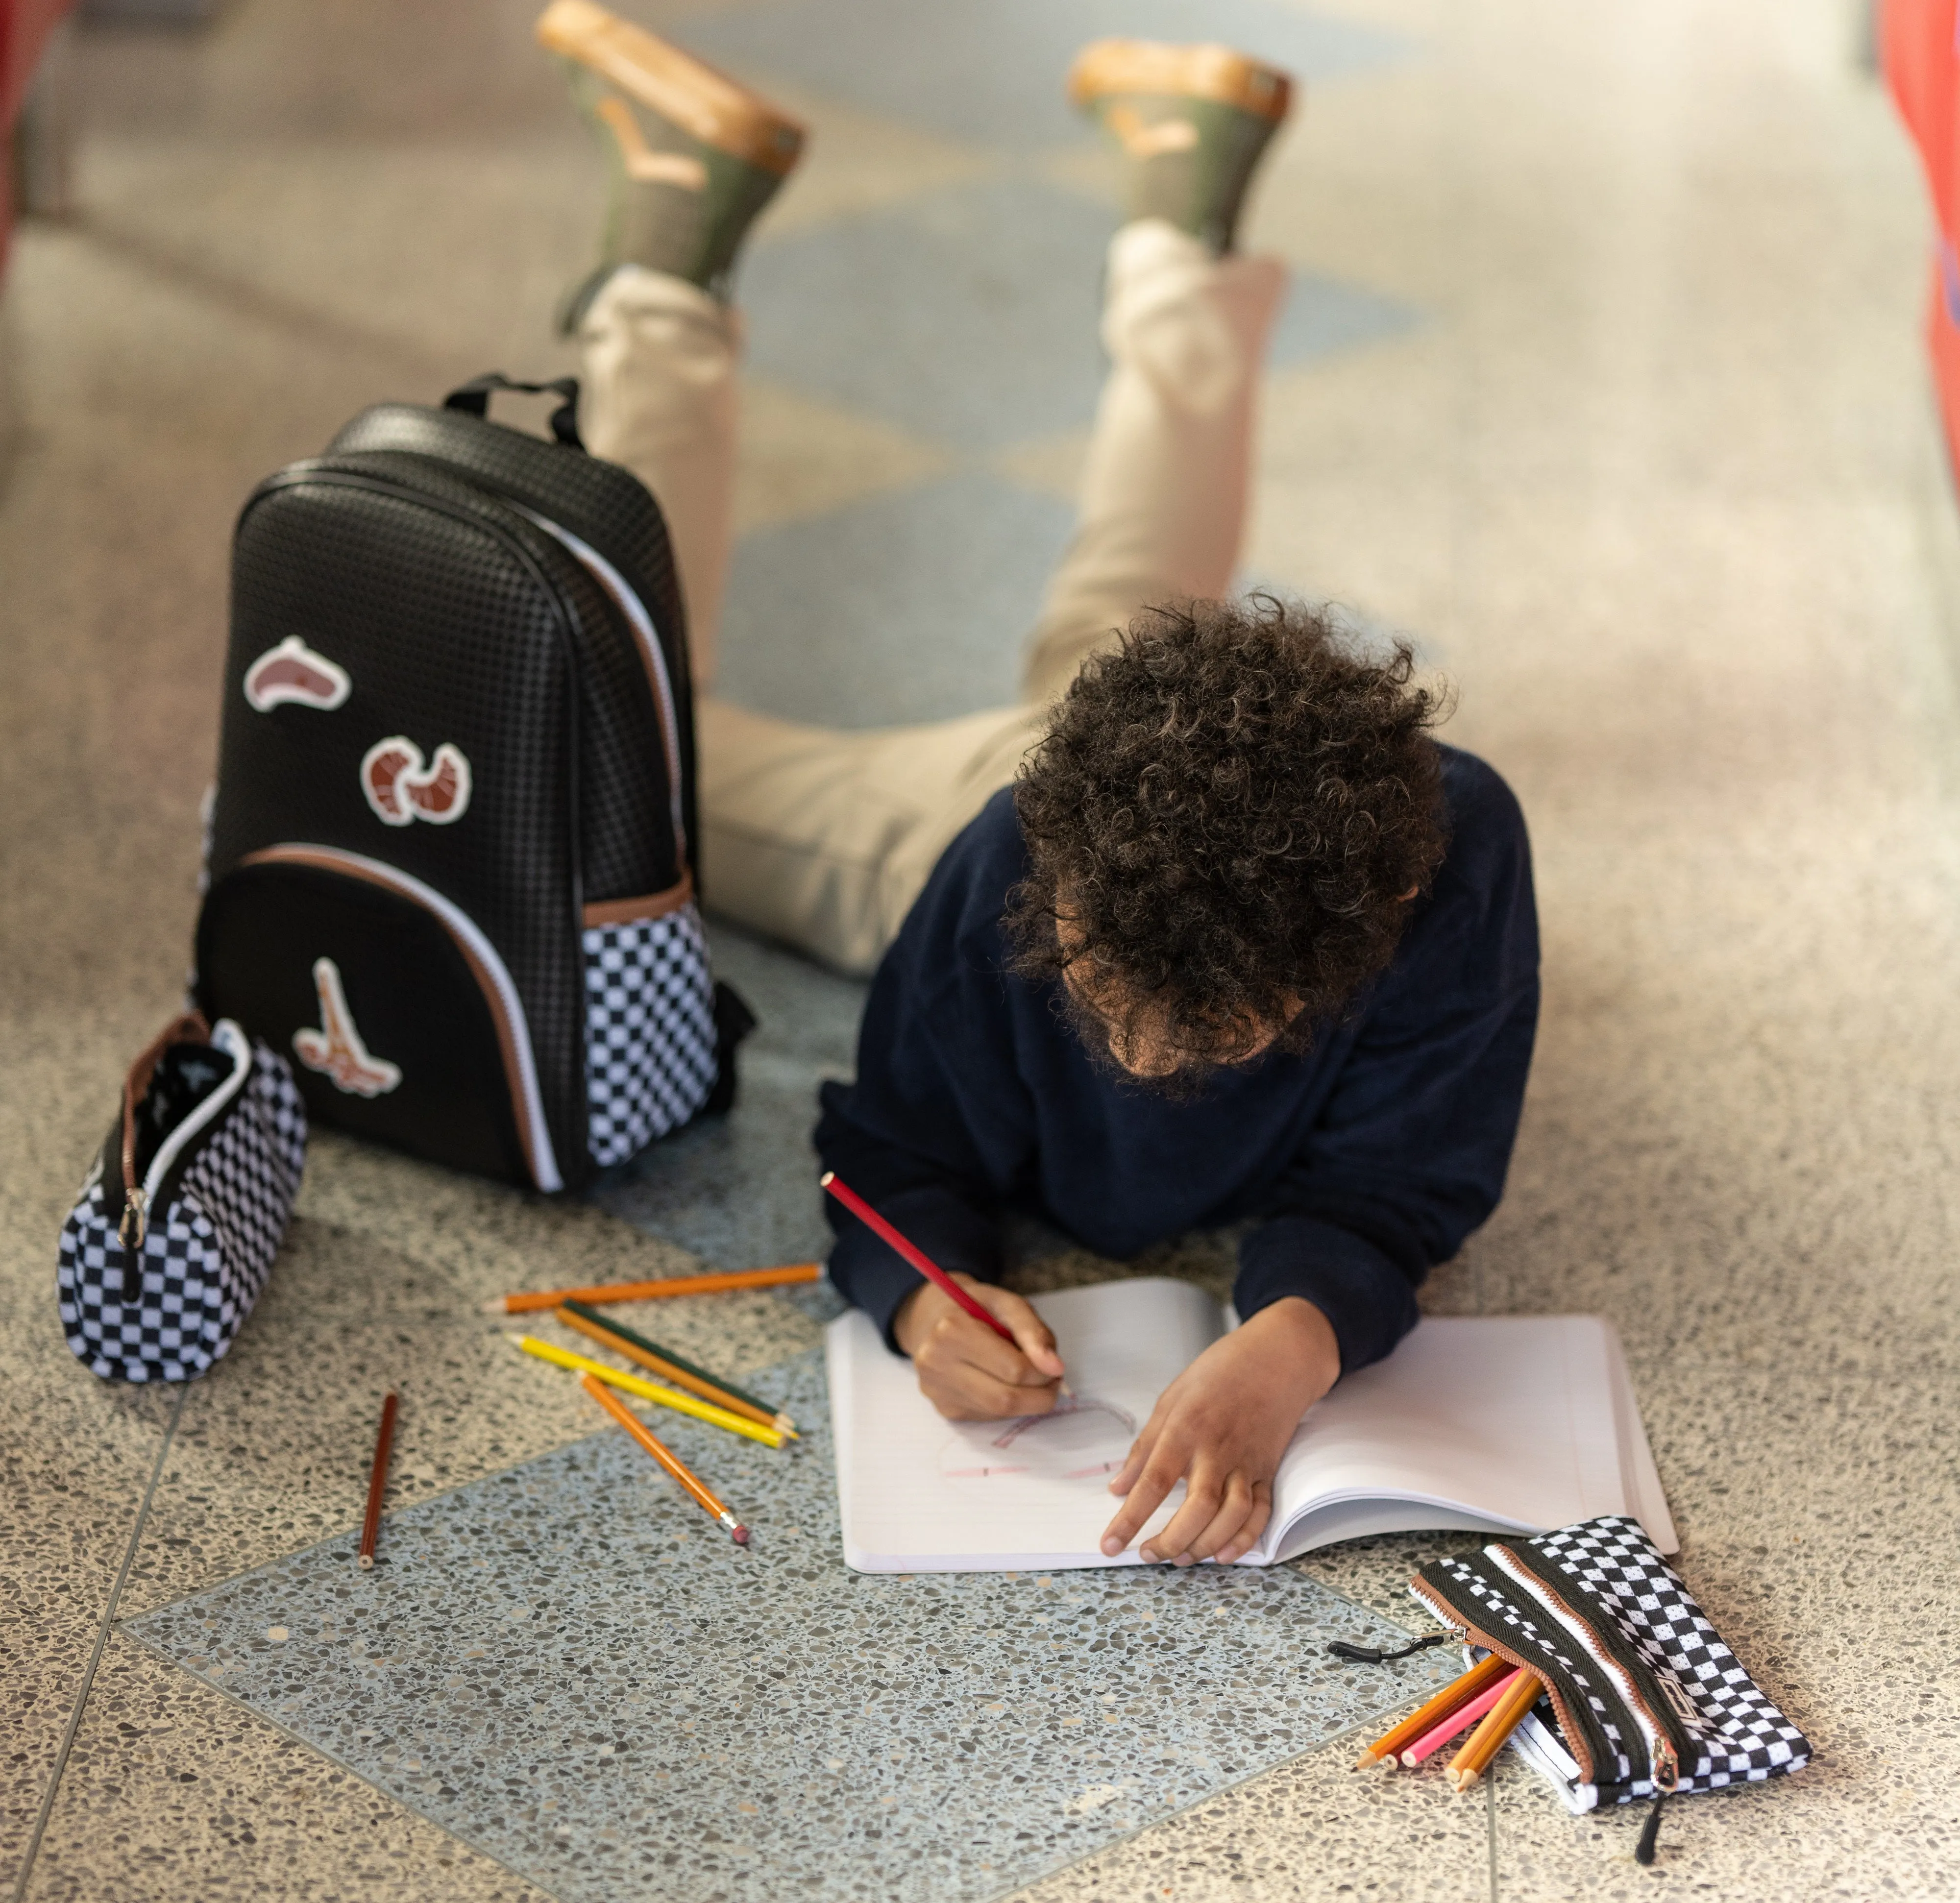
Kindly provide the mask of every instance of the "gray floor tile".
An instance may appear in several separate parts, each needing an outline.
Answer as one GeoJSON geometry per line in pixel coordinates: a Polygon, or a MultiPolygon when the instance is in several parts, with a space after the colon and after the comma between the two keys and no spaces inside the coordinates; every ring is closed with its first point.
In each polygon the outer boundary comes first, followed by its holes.
{"type": "Polygon", "coordinates": [[[392,1515],[384,1565],[357,1574],[348,1534],[126,1623],[126,1631],[566,1899],[594,1898],[642,1886],[746,1899],[797,1889],[824,1898],[967,1898],[998,1895],[1367,1720],[1451,1675],[1439,1653],[1363,1672],[1325,1656],[1328,1637],[1380,1638],[1382,1622],[1293,1567],[868,1578],[843,1570],[820,1359],[815,1352],[756,1381],[806,1425],[802,1442],[778,1453],[664,1415],[657,1430],[751,1526],[754,1544],[739,1551],[622,1434],[603,1434],[392,1515]]]}
{"type": "Polygon", "coordinates": [[[391,1903],[546,1903],[546,1893],[487,1859],[380,1790],[120,1634],[110,1644],[26,1895],[30,1903],[94,1903],[109,1896],[141,1903],[164,1896],[270,1903],[340,1903],[355,1896],[391,1903]]]}

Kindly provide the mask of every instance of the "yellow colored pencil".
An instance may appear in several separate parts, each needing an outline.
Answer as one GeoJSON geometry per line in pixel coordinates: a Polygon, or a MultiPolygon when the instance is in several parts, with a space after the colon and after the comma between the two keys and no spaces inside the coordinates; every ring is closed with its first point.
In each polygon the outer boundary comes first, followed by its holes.
{"type": "Polygon", "coordinates": [[[521,1350],[555,1365],[581,1373],[590,1373],[609,1385],[778,1450],[784,1445],[784,1437],[778,1430],[757,1424],[694,1396],[625,1373],[527,1335],[514,1338],[514,1345],[521,1350]]]}

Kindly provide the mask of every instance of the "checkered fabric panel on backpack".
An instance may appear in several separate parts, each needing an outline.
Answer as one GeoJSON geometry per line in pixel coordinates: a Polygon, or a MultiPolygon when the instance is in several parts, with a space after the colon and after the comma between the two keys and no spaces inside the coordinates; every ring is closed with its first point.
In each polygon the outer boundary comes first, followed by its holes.
{"type": "Polygon", "coordinates": [[[1482,1609],[1477,1623],[1492,1636],[1503,1638],[1528,1660],[1535,1652],[1558,1662],[1585,1694],[1588,1703],[1616,1755],[1615,1762],[1595,1766],[1596,1783],[1626,1784],[1633,1777],[1633,1764],[1625,1739],[1596,1689],[1600,1667],[1561,1631],[1534,1618],[1511,1597],[1455,1557],[1446,1557],[1434,1563],[1434,1569],[1446,1574],[1457,1589],[1482,1609]]]}
{"type": "Polygon", "coordinates": [[[649,1142],[686,1122],[705,1103],[717,1080],[717,1050],[713,984],[705,937],[697,911],[691,904],[660,918],[587,928],[583,934],[587,994],[586,1033],[590,1154],[601,1167],[624,1161],[649,1142]]]}
{"type": "Polygon", "coordinates": [[[58,1255],[58,1309],[69,1347],[99,1377],[139,1382],[182,1380],[205,1372],[226,1351],[263,1287],[288,1222],[303,1168],[306,1137],[304,1110],[285,1061],[259,1044],[246,1087],[202,1140],[168,1197],[153,1211],[134,1272],[99,1177],[91,1182],[62,1228],[58,1255]]]}
{"type": "Polygon", "coordinates": [[[1701,1720],[1688,1726],[1707,1755],[1682,1780],[1683,1788],[1711,1789],[1739,1781],[1758,1781],[1808,1763],[1810,1747],[1803,1735],[1757,1686],[1637,1521],[1612,1515],[1576,1524],[1529,1542],[1610,1611],[1624,1637],[1656,1675],[1675,1679],[1701,1720]]]}

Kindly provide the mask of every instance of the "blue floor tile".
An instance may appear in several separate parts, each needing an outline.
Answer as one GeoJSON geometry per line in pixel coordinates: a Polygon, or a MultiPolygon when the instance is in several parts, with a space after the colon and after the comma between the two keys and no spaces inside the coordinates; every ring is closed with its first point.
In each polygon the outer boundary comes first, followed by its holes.
{"type": "Polygon", "coordinates": [[[748,318],[750,360],[760,373],[936,441],[978,451],[1078,425],[1091,414],[1103,368],[1098,326],[1103,255],[1117,221],[1108,208],[1036,180],[1001,179],[953,188],[879,212],[800,232],[758,247],[740,287],[748,318]]]}
{"type": "MultiPolygon", "coordinates": [[[[942,444],[978,453],[1086,425],[1093,416],[1107,363],[1099,337],[1103,255],[1116,221],[1109,208],[1037,180],[1011,178],[957,187],[873,214],[797,234],[759,247],[740,287],[749,323],[750,360],[761,374],[942,444]]],[[[1276,324],[1268,361],[1282,368],[1405,330],[1419,315],[1411,307],[1313,272],[1297,272],[1276,324]]]]}
{"type": "Polygon", "coordinates": [[[821,1368],[815,1355],[754,1380],[758,1392],[794,1411],[806,1439],[781,1453],[664,1415],[659,1431],[755,1530],[753,1549],[739,1552],[622,1433],[606,1432],[390,1516],[376,1568],[357,1570],[352,1532],[127,1623],[132,1637],[567,1903],[652,1896],[746,1903],[956,1903],[1004,1894],[1320,1743],[1446,1680],[1454,1667],[1434,1653],[1361,1672],[1327,1657],[1329,1639],[1398,1642],[1404,1635],[1293,1567],[1100,1570],[1053,1575],[854,1576],[842,1564],[821,1368]]]}
{"type": "Polygon", "coordinates": [[[737,551],[724,615],[718,690],[740,705],[813,723],[853,728],[944,718],[1011,702],[1016,696],[1021,652],[1047,580],[1071,533],[1074,512],[1066,505],[974,470],[748,537],[737,551]]]}
{"type": "Polygon", "coordinates": [[[1411,43],[1395,35],[1271,0],[958,0],[956,4],[921,4],[921,0],[769,0],[688,21],[682,35],[688,46],[746,75],[779,75],[861,107],[960,140],[1021,149],[1080,138],[1083,126],[1063,98],[1064,78],[1083,43],[1103,35],[1224,42],[1278,63],[1309,82],[1376,68],[1407,55],[1411,43]]]}

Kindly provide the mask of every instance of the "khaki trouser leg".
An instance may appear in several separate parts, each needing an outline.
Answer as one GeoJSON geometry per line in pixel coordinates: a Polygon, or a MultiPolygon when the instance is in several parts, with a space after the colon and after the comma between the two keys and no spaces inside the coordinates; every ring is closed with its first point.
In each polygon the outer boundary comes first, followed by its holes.
{"type": "Polygon", "coordinates": [[[714,680],[719,625],[731,542],[741,326],[739,313],[685,280],[629,265],[616,272],[593,301],[580,327],[584,403],[583,432],[591,453],[632,469],[655,497],[667,520],[688,619],[690,670],[697,693],[709,692],[714,680]]]}
{"type": "MultiPolygon", "coordinates": [[[[1148,221],[1126,227],[1112,243],[1103,335],[1112,359],[1084,473],[1079,528],[1049,589],[1026,664],[1024,705],[943,722],[855,733],[800,724],[705,699],[697,710],[702,853],[714,909],[855,974],[873,969],[945,848],[1013,774],[1041,730],[1045,706],[1141,606],[1173,597],[1217,597],[1228,589],[1242,534],[1258,366],[1284,277],[1274,260],[1220,258],[1167,224],[1148,221]]],[[[643,272],[622,272],[596,299],[584,329],[592,447],[641,474],[667,511],[694,632],[698,678],[711,679],[713,616],[718,614],[728,549],[738,331],[730,313],[690,286],[643,272]]]]}

